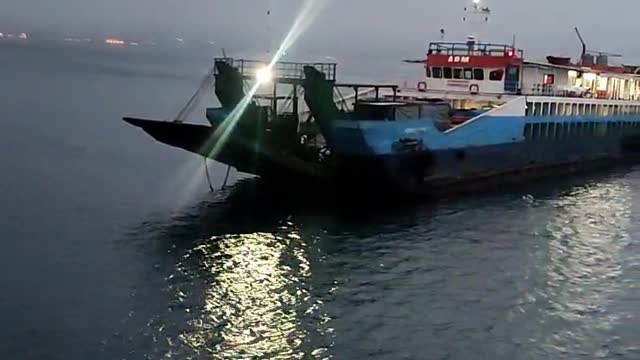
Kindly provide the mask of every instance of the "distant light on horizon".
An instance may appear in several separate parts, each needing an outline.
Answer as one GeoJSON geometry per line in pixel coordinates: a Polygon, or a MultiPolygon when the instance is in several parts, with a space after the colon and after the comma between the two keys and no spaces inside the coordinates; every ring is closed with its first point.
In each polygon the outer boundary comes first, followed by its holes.
{"type": "Polygon", "coordinates": [[[22,32],[22,33],[17,34],[9,33],[0,33],[0,38],[5,39],[10,39],[23,40],[21,41],[28,40],[28,38],[29,38],[27,33],[22,32]]]}
{"type": "Polygon", "coordinates": [[[93,39],[89,38],[80,38],[70,37],[66,37],[62,40],[65,42],[82,43],[89,43],[93,42],[93,39]]]}
{"type": "Polygon", "coordinates": [[[104,44],[120,46],[125,45],[125,41],[120,39],[110,38],[109,38],[104,41],[106,43],[104,44]]]}

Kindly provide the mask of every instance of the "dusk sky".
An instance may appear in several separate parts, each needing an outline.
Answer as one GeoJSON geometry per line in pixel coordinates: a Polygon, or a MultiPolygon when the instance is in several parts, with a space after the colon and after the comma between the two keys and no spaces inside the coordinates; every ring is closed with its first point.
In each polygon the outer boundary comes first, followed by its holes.
{"type": "MultiPolygon", "coordinates": [[[[304,0],[121,0],[100,1],[92,0],[0,0],[0,31],[43,31],[59,33],[125,34],[139,36],[170,36],[214,40],[227,46],[246,49],[266,44],[271,33],[272,41],[281,38],[293,21],[304,0]],[[272,11],[270,22],[265,14],[270,7],[272,11]]],[[[387,50],[411,53],[424,50],[426,42],[438,39],[439,28],[447,28],[448,39],[464,39],[467,32],[461,22],[463,7],[469,3],[463,0],[313,0],[326,5],[313,18],[309,28],[296,45],[308,48],[347,48],[373,53],[387,50]]],[[[640,50],[637,50],[635,25],[640,3],[636,0],[616,0],[605,3],[607,16],[603,16],[603,2],[599,0],[487,0],[482,3],[493,10],[492,20],[487,30],[491,41],[510,42],[513,34],[517,34],[518,43],[532,57],[541,57],[549,53],[575,56],[580,50],[572,27],[579,26],[591,48],[625,53],[629,59],[640,60],[640,50]]]]}

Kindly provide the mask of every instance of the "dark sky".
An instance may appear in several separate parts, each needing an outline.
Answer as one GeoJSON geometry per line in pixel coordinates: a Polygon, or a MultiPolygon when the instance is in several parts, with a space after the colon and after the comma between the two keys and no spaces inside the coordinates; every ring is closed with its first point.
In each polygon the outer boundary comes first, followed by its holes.
{"type": "MultiPolygon", "coordinates": [[[[36,0],[0,0],[0,32],[15,31],[122,35],[144,37],[181,37],[188,39],[213,40],[233,48],[267,47],[266,43],[282,37],[305,0],[36,0]],[[270,7],[272,11],[269,21],[266,12],[270,7]]],[[[494,10],[486,39],[510,43],[513,33],[517,34],[518,44],[526,49],[530,57],[540,57],[549,53],[575,56],[580,50],[572,27],[578,25],[591,48],[625,53],[629,58],[640,59],[640,50],[636,50],[636,22],[640,7],[639,0],[530,0],[482,0],[494,10]]],[[[311,22],[308,30],[297,43],[298,47],[323,49],[347,47],[365,52],[398,51],[409,53],[422,52],[428,41],[438,39],[439,28],[446,28],[450,39],[464,39],[467,31],[461,23],[462,9],[467,4],[467,0],[311,0],[326,5],[316,15],[307,19],[311,22]]]]}

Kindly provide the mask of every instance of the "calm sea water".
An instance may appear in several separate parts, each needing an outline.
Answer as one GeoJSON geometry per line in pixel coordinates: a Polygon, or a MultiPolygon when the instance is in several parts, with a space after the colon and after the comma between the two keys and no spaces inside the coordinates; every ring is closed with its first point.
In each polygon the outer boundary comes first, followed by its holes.
{"type": "MultiPolygon", "coordinates": [[[[322,200],[310,188],[308,194],[275,193],[249,178],[224,191],[208,192],[200,158],[161,145],[118,119],[126,114],[171,119],[190,96],[208,65],[207,58],[116,50],[50,49],[6,46],[0,48],[0,210],[0,359],[223,359],[240,358],[433,359],[640,359],[640,183],[640,168],[519,186],[502,192],[416,204],[365,204],[322,200]]],[[[378,69],[354,64],[344,66],[361,78],[378,69]]],[[[220,186],[225,167],[211,163],[214,185],[220,186]]]]}

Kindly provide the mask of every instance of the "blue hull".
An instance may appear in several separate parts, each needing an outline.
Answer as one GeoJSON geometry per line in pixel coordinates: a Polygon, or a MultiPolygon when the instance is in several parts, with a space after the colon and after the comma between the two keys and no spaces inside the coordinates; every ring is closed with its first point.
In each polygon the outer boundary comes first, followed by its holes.
{"type": "Polygon", "coordinates": [[[339,123],[335,130],[335,135],[344,146],[340,148],[343,180],[359,183],[375,181],[389,184],[410,192],[421,192],[430,193],[451,190],[462,184],[475,186],[483,183],[497,183],[515,181],[542,176],[575,172],[598,166],[604,166],[628,160],[634,160],[639,156],[640,132],[640,116],[584,117],[493,117],[487,116],[445,132],[438,130],[429,119],[391,122],[339,123]]]}

